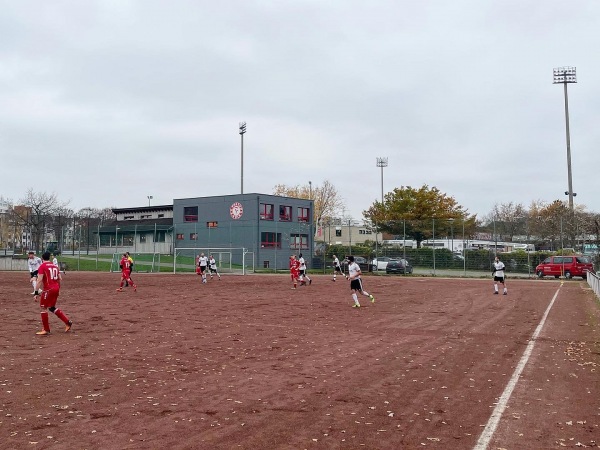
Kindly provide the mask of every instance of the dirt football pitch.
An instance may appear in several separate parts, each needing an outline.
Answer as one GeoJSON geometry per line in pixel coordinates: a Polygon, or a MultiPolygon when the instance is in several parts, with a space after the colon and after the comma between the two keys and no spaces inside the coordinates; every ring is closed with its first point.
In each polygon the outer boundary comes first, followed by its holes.
{"type": "Polygon", "coordinates": [[[342,278],[333,283],[330,276],[314,276],[312,285],[292,290],[288,275],[224,276],[202,285],[197,275],[135,274],[138,291],[128,288],[118,294],[119,274],[66,272],[58,305],[75,323],[69,334],[56,316],[50,313],[51,336],[35,336],[41,328],[39,307],[33,300],[27,272],[0,272],[1,345],[0,350],[0,449],[14,449],[484,449],[600,448],[600,311],[598,301],[584,280],[508,280],[509,295],[493,295],[492,280],[364,276],[364,288],[376,297],[375,304],[360,296],[361,309],[353,308],[348,282],[342,278]]]}

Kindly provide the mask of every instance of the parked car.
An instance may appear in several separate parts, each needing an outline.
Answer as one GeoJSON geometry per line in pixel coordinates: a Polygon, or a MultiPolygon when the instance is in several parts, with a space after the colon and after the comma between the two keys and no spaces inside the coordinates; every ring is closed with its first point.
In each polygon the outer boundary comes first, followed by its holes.
{"type": "Polygon", "coordinates": [[[587,272],[595,273],[590,256],[576,255],[571,256],[551,256],[546,259],[536,267],[535,271],[538,277],[541,278],[545,276],[554,276],[556,279],[563,275],[565,278],[578,277],[587,278],[587,272]]]}
{"type": "Polygon", "coordinates": [[[382,257],[374,258],[371,262],[371,266],[373,271],[380,270],[385,270],[387,265],[391,258],[390,257],[380,256],[382,257]]]}
{"type": "Polygon", "coordinates": [[[405,259],[391,259],[388,263],[386,267],[386,274],[396,273],[403,274],[409,274],[413,273],[413,268],[411,264],[405,259]]]}

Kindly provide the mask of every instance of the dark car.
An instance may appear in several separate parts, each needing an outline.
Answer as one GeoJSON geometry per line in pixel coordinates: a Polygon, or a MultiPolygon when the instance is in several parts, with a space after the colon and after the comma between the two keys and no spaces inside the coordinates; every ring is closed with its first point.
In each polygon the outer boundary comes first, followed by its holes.
{"type": "Polygon", "coordinates": [[[398,274],[409,274],[413,273],[413,268],[411,264],[405,259],[391,259],[388,263],[385,270],[387,274],[395,273],[398,274]]]}

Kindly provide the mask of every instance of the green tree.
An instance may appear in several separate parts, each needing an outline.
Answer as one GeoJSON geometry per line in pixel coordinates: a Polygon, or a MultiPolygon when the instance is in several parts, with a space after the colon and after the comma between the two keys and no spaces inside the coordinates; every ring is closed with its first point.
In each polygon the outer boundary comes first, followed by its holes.
{"type": "Polygon", "coordinates": [[[430,188],[427,184],[418,189],[403,186],[385,194],[383,203],[377,201],[367,210],[363,212],[365,219],[377,224],[377,228],[381,231],[396,235],[401,235],[405,233],[416,241],[419,248],[423,240],[433,237],[434,231],[437,236],[450,233],[452,228],[456,230],[465,228],[465,234],[473,234],[476,224],[476,215],[471,215],[451,197],[441,192],[435,187],[430,188]]]}

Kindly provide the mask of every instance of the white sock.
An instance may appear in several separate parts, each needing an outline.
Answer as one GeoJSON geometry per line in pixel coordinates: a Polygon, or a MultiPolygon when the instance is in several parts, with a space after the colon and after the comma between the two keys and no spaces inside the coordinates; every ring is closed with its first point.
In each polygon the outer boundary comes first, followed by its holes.
{"type": "Polygon", "coordinates": [[[496,284],[494,284],[494,288],[495,292],[498,292],[498,285],[496,284]]]}
{"type": "Polygon", "coordinates": [[[358,305],[359,305],[358,297],[357,297],[356,293],[353,293],[352,296],[353,299],[355,304],[358,305]]]}

